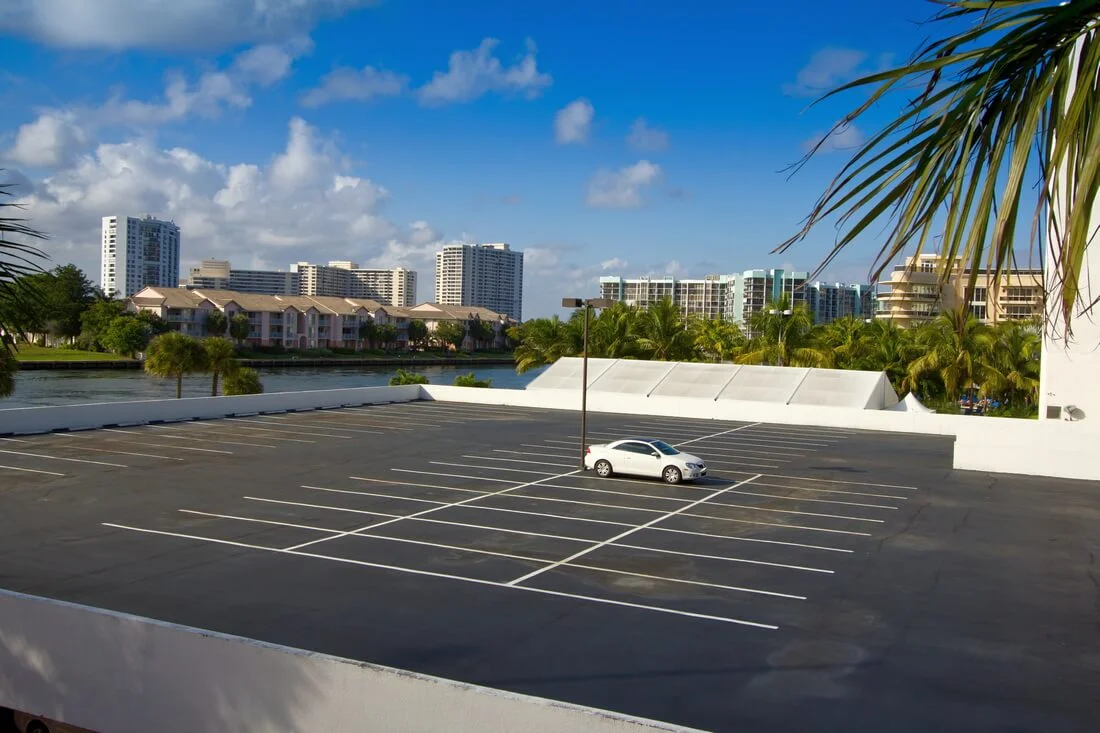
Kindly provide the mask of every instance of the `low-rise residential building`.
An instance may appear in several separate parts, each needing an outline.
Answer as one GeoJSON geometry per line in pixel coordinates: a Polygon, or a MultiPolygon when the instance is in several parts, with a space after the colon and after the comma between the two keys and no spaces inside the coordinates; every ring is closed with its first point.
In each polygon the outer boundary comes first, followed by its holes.
{"type": "MultiPolygon", "coordinates": [[[[363,323],[392,324],[397,330],[396,348],[408,348],[408,324],[413,320],[422,320],[431,332],[443,321],[457,321],[465,325],[478,321],[490,323],[492,328],[491,346],[503,345],[506,329],[516,323],[505,316],[483,308],[442,306],[428,303],[409,308],[385,305],[371,299],[292,295],[266,295],[216,289],[147,287],[129,298],[130,309],[149,311],[163,318],[173,329],[195,337],[211,336],[206,321],[212,312],[222,312],[229,320],[241,312],[249,319],[250,329],[246,342],[254,346],[279,346],[290,349],[338,348],[357,349],[364,345],[359,335],[363,323]]],[[[477,345],[469,334],[463,348],[472,349],[477,345]]]]}
{"type": "Polygon", "coordinates": [[[951,272],[945,281],[942,276],[949,263],[941,255],[929,253],[907,258],[903,264],[894,267],[888,278],[880,281],[875,316],[893,321],[903,327],[910,327],[930,320],[943,311],[956,308],[965,303],[976,318],[989,325],[1008,320],[1037,320],[1042,319],[1045,299],[1042,272],[1040,268],[1013,269],[1003,273],[996,284],[994,274],[985,270],[977,271],[972,296],[966,301],[966,290],[972,271],[958,259],[951,263],[951,272]]]}

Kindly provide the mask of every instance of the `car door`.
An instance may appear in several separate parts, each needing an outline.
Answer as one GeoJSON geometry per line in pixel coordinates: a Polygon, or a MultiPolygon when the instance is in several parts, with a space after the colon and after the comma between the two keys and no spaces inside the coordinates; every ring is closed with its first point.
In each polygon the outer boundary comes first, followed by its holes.
{"type": "Polygon", "coordinates": [[[615,472],[632,475],[637,474],[641,466],[637,465],[640,457],[633,446],[633,442],[623,442],[613,447],[611,451],[612,455],[609,458],[615,472]]]}
{"type": "Polygon", "coordinates": [[[631,457],[632,474],[652,477],[661,475],[661,460],[653,455],[656,451],[651,445],[638,441],[630,441],[628,444],[631,457]]]}

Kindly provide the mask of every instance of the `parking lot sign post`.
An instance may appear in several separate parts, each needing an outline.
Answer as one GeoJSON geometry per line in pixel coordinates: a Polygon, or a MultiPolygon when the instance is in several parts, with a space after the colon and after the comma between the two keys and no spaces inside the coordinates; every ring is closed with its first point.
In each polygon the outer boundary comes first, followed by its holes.
{"type": "Polygon", "coordinates": [[[586,470],[585,461],[586,433],[586,419],[587,407],[586,403],[587,383],[588,351],[588,336],[590,313],[593,308],[608,308],[616,301],[610,299],[596,298],[591,299],[563,298],[562,306],[568,308],[583,308],[582,367],[581,394],[581,423],[579,469],[582,472],[586,470]]]}

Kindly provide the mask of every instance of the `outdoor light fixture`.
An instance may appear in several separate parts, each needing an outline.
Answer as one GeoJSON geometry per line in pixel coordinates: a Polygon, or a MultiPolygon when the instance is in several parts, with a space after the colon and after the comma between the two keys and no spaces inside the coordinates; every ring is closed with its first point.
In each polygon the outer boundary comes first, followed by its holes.
{"type": "Polygon", "coordinates": [[[562,298],[562,307],[569,308],[584,308],[582,360],[581,407],[581,423],[579,468],[581,472],[585,471],[586,415],[587,373],[588,355],[588,335],[590,315],[591,310],[595,308],[609,308],[616,302],[612,299],[600,298],[585,299],[571,298],[562,298]]]}
{"type": "Polygon", "coordinates": [[[769,309],[768,312],[771,315],[780,315],[780,323],[777,360],[777,366],[783,367],[782,352],[784,332],[783,321],[783,317],[792,315],[793,311],[789,309],[780,310],[776,309],[769,309]]]}

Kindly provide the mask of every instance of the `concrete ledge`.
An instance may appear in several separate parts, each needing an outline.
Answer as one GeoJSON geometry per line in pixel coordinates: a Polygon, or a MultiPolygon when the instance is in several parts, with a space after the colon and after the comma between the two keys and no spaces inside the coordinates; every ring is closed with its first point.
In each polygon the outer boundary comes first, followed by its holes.
{"type": "Polygon", "coordinates": [[[198,419],[206,419],[302,409],[331,408],[388,402],[405,402],[419,399],[420,392],[417,385],[350,388],[310,391],[269,393],[256,395],[228,396],[98,403],[48,407],[14,408],[0,411],[0,435],[39,433],[61,430],[93,429],[110,425],[130,425],[198,419]]]}
{"type": "Polygon", "coordinates": [[[247,731],[254,733],[297,731],[379,731],[471,733],[512,733],[516,731],[552,731],[564,733],[637,733],[672,730],[687,733],[692,729],[457,682],[68,603],[0,590],[0,704],[85,728],[122,733],[154,730],[164,733],[193,733],[197,731],[247,731]]]}

